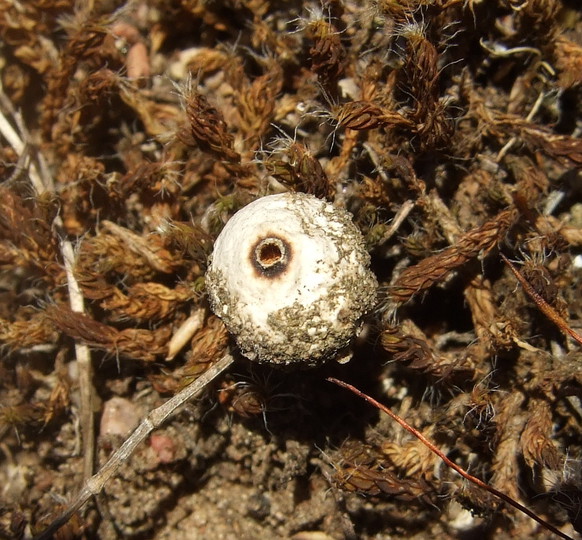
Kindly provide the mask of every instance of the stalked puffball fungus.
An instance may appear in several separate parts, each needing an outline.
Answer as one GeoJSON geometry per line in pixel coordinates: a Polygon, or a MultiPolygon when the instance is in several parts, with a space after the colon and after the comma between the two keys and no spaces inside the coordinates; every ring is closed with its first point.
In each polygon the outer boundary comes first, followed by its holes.
{"type": "Polygon", "coordinates": [[[206,277],[207,288],[212,309],[222,319],[244,355],[252,360],[280,365],[297,364],[313,366],[331,358],[345,361],[349,356],[349,343],[359,330],[361,317],[373,307],[376,296],[377,282],[369,267],[370,257],[365,249],[362,236],[347,212],[313,196],[299,193],[286,193],[263,197],[244,207],[229,220],[216,240],[206,277]]]}

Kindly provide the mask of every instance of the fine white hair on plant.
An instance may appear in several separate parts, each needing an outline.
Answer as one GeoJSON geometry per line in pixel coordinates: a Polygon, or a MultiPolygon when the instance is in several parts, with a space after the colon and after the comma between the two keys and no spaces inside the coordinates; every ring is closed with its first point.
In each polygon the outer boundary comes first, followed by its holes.
{"type": "Polygon", "coordinates": [[[302,32],[309,28],[313,25],[322,23],[331,25],[333,18],[328,7],[327,13],[324,12],[324,8],[321,6],[307,6],[305,9],[306,15],[297,17],[288,21],[288,25],[294,24],[297,27],[291,32],[293,33],[302,32]]]}

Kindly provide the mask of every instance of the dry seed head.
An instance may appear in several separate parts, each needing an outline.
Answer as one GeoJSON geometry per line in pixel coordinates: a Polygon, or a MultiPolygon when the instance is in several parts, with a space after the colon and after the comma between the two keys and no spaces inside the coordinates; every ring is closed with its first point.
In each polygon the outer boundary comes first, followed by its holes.
{"type": "Polygon", "coordinates": [[[234,336],[243,354],[252,360],[281,365],[301,363],[306,366],[313,366],[333,357],[346,359],[345,351],[359,328],[361,317],[373,307],[376,296],[377,281],[369,269],[369,255],[365,250],[362,235],[352,222],[348,213],[312,196],[300,193],[286,193],[258,199],[235,214],[226,225],[216,241],[206,280],[212,308],[234,336]]]}

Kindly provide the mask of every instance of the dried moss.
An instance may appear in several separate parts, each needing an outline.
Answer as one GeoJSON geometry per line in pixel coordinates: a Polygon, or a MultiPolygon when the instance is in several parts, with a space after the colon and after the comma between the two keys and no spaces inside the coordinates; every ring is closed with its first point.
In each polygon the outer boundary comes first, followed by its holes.
{"type": "MultiPolygon", "coordinates": [[[[208,316],[189,337],[189,344],[167,361],[169,341],[195,310],[207,307],[202,285],[208,253],[223,223],[242,205],[265,194],[286,190],[310,193],[347,209],[364,235],[380,285],[381,301],[355,344],[351,363],[285,374],[239,361],[228,376],[228,387],[251,390],[247,405],[237,406],[218,388],[208,388],[208,398],[179,415],[165,433],[179,451],[171,465],[159,462],[149,442],[107,489],[105,501],[74,518],[63,533],[76,537],[172,537],[290,537],[315,530],[332,538],[455,537],[471,534],[545,538],[547,533],[446,470],[392,423],[323,381],[330,374],[357,384],[391,406],[463,466],[524,503],[569,534],[582,531],[581,362],[580,345],[566,334],[581,332],[582,9],[572,0],[424,0],[388,1],[151,0],[125,5],[115,2],[73,4],[60,0],[0,1],[0,356],[0,483],[4,486],[0,514],[0,536],[18,538],[41,529],[62,509],[54,504],[75,497],[83,469],[76,418],[101,412],[100,401],[121,395],[150,408],[195,377],[232,345],[218,319],[208,316]],[[74,343],[91,347],[94,399],[79,406],[79,368],[74,343]],[[71,311],[63,238],[75,246],[75,273],[86,313],[71,311]]],[[[111,452],[110,442],[98,441],[99,462],[111,452]]]]}

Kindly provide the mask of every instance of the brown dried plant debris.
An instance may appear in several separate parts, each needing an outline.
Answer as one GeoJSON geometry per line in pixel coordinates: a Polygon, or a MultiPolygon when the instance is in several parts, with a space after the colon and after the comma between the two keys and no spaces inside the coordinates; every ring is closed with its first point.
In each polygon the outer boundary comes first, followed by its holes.
{"type": "MultiPolygon", "coordinates": [[[[187,302],[195,298],[197,293],[194,287],[185,283],[178,283],[172,287],[157,282],[145,280],[160,276],[160,270],[167,270],[168,266],[161,263],[168,252],[164,250],[152,252],[147,243],[151,239],[137,242],[135,234],[132,243],[136,257],[127,257],[126,247],[128,240],[105,234],[101,234],[82,243],[75,275],[86,299],[99,301],[99,306],[109,312],[111,321],[123,321],[132,320],[139,323],[169,319],[187,302]],[[118,285],[120,280],[126,281],[122,287],[118,285]],[[145,253],[144,259],[139,257],[138,253],[145,253]]],[[[189,241],[194,244],[194,234],[189,241]]],[[[187,230],[194,231],[191,226],[187,230]]]]}
{"type": "Polygon", "coordinates": [[[412,130],[416,125],[413,121],[409,120],[400,113],[386,110],[370,102],[362,101],[354,101],[340,105],[335,113],[335,117],[340,127],[351,129],[356,131],[373,129],[381,126],[388,128],[406,127],[412,130]]]}
{"type": "Polygon", "coordinates": [[[567,166],[576,166],[580,167],[582,164],[582,140],[568,136],[553,133],[549,128],[532,124],[519,117],[512,117],[508,115],[499,115],[495,120],[495,126],[492,131],[493,132],[500,130],[505,136],[509,135],[518,137],[531,149],[542,148],[545,154],[549,157],[562,162],[567,166]]]}
{"type": "Polygon", "coordinates": [[[401,303],[406,301],[416,294],[442,281],[454,270],[479,256],[483,256],[496,247],[505,236],[517,217],[517,212],[511,208],[501,212],[494,218],[486,222],[482,225],[460,236],[457,242],[439,253],[426,258],[415,265],[405,269],[391,285],[390,294],[395,301],[401,303]]]}
{"type": "Polygon", "coordinates": [[[387,326],[383,331],[380,338],[382,346],[392,360],[405,363],[411,369],[430,374],[438,384],[459,379],[464,381],[472,379],[476,376],[474,370],[470,365],[465,365],[459,357],[457,359],[435,354],[434,350],[427,341],[419,337],[405,333],[401,327],[387,326]]]}
{"type": "MultiPolygon", "coordinates": [[[[535,284],[541,286],[542,294],[538,292],[509,260],[504,255],[500,255],[509,267],[512,272],[524,288],[527,294],[535,303],[543,314],[559,328],[561,332],[571,337],[580,345],[582,345],[582,336],[572,329],[568,323],[564,318],[551,304],[547,302],[543,295],[550,296],[555,303],[557,293],[553,294],[551,281],[547,282],[543,281],[535,284]]],[[[561,303],[562,312],[566,307],[561,303]]],[[[532,273],[534,277],[538,277],[536,273],[532,273]]]]}
{"type": "Polygon", "coordinates": [[[55,49],[49,38],[58,25],[58,17],[71,12],[71,3],[66,0],[55,0],[53,1],[29,2],[18,4],[8,1],[1,1],[0,6],[0,34],[3,42],[10,46],[12,53],[19,61],[41,74],[47,73],[53,66],[55,49]]]}
{"type": "Polygon", "coordinates": [[[173,423],[138,449],[138,474],[126,463],[121,476],[106,487],[111,511],[79,513],[63,535],[114,538],[116,529],[128,537],[226,539],[248,530],[249,537],[327,537],[340,538],[499,536],[546,538],[531,522],[448,473],[383,417],[368,413],[323,381],[334,374],[393,406],[458,462],[522,501],[572,536],[580,524],[580,347],[545,318],[549,315],[563,331],[581,335],[582,155],[580,110],[582,10],[572,0],[305,0],[143,0],[127,3],[0,0],[0,479],[9,495],[0,508],[0,535],[39,531],[58,510],[54,501],[73,501],[81,481],[79,412],[78,343],[95,349],[95,407],[118,395],[147,413],[237,349],[220,320],[208,313],[203,276],[218,233],[235,211],[258,197],[288,190],[313,194],[349,211],[363,234],[380,286],[380,305],[365,319],[348,365],[332,363],[314,371],[277,373],[238,358],[224,379],[209,386],[206,398],[186,406],[173,423]],[[70,242],[85,314],[71,312],[61,242],[70,242]],[[165,464],[155,459],[158,442],[181,457],[165,464]],[[35,197],[33,184],[52,190],[35,197]],[[500,257],[504,252],[517,274],[500,257]]]}
{"type": "Polygon", "coordinates": [[[525,398],[521,392],[516,391],[502,400],[496,407],[495,425],[497,429],[496,438],[496,450],[492,467],[493,474],[490,484],[516,499],[520,498],[519,488],[517,482],[517,475],[519,468],[519,459],[521,452],[521,438],[526,421],[526,417],[522,407],[525,398]]]}
{"type": "Polygon", "coordinates": [[[325,91],[333,98],[337,96],[337,83],[345,68],[344,64],[346,53],[341,41],[341,34],[330,20],[320,19],[313,20],[307,27],[309,37],[313,40],[309,52],[311,63],[311,70],[317,74],[320,83],[325,91]]]}
{"type": "Polygon", "coordinates": [[[27,200],[14,191],[3,187],[0,191],[0,263],[4,269],[18,268],[33,271],[35,278],[54,280],[62,279],[63,272],[58,259],[58,251],[56,239],[51,229],[52,220],[56,214],[58,202],[47,196],[35,201],[32,197],[27,200]]]}
{"type": "Polygon", "coordinates": [[[158,359],[167,352],[167,344],[171,334],[171,329],[167,327],[161,327],[156,330],[135,329],[131,328],[123,330],[119,330],[113,327],[97,321],[85,315],[74,312],[65,307],[49,306],[45,310],[46,314],[58,330],[71,338],[80,340],[90,346],[104,351],[113,357],[119,357],[152,362],[158,359]]]}
{"type": "Polygon", "coordinates": [[[391,459],[382,450],[354,441],[346,443],[340,450],[341,461],[336,465],[335,480],[341,488],[350,491],[354,491],[371,496],[384,495],[408,502],[415,501],[422,502],[426,504],[436,504],[438,493],[432,485],[420,476],[415,474],[400,476],[391,464],[391,459]]]}
{"type": "Polygon", "coordinates": [[[564,36],[557,36],[555,43],[556,66],[559,72],[559,83],[562,88],[567,89],[582,86],[582,45],[568,39],[564,36]]]}
{"type": "Polygon", "coordinates": [[[312,194],[320,198],[332,199],[335,193],[335,185],[329,179],[320,162],[303,144],[284,140],[266,158],[262,164],[273,177],[291,190],[312,194]]]}
{"type": "Polygon", "coordinates": [[[43,312],[28,314],[25,320],[8,321],[0,318],[0,344],[4,345],[15,351],[22,349],[27,349],[38,345],[55,344],[58,339],[58,333],[50,321],[43,312]]]}
{"type": "Polygon", "coordinates": [[[111,312],[112,320],[133,320],[137,322],[156,321],[167,319],[175,315],[175,311],[183,307],[185,303],[192,300],[194,296],[194,292],[191,287],[184,285],[171,289],[159,283],[148,282],[146,283],[137,283],[129,287],[126,295],[118,289],[113,289],[111,297],[103,300],[100,305],[104,310],[111,312]]]}
{"type": "MultiPolygon", "coordinates": [[[[89,17],[84,20],[84,14],[78,13],[79,20],[72,19],[69,29],[72,33],[66,43],[66,47],[60,52],[58,63],[52,65],[47,75],[47,92],[43,102],[43,112],[40,123],[45,137],[49,139],[58,135],[59,131],[55,127],[55,121],[66,102],[70,82],[79,63],[86,60],[89,65],[100,67],[109,54],[103,54],[106,50],[103,46],[108,34],[109,17],[89,17]]],[[[59,126],[61,130],[65,126],[59,126]]]]}
{"type": "Polygon", "coordinates": [[[563,465],[560,457],[559,452],[551,438],[552,430],[552,415],[549,403],[541,400],[532,400],[529,406],[529,411],[530,415],[521,437],[522,452],[526,463],[532,469],[536,466],[553,470],[559,470],[563,465]]]}
{"type": "Polygon", "coordinates": [[[219,318],[211,314],[206,320],[204,327],[195,332],[189,341],[189,345],[186,349],[185,362],[182,366],[170,373],[155,373],[148,376],[156,391],[164,394],[175,393],[195,380],[211,366],[215,359],[224,355],[229,344],[229,336],[225,326],[219,318]]]}
{"type": "Polygon", "coordinates": [[[150,234],[142,235],[108,221],[103,221],[101,230],[97,235],[82,242],[78,266],[81,276],[86,272],[90,275],[94,274],[97,279],[109,272],[114,272],[119,276],[133,280],[146,279],[162,274],[171,274],[180,268],[181,262],[178,256],[168,250],[165,245],[166,241],[160,234],[150,234]]]}
{"type": "Polygon", "coordinates": [[[233,88],[233,104],[237,113],[237,119],[238,129],[243,139],[246,152],[251,156],[254,151],[258,150],[264,137],[271,128],[278,102],[277,98],[282,89],[283,81],[283,73],[282,66],[273,58],[259,59],[264,65],[265,73],[251,81],[244,73],[244,67],[239,63],[227,71],[226,75],[233,88]]]}
{"type": "Polygon", "coordinates": [[[227,349],[229,342],[229,337],[226,328],[222,322],[218,317],[211,315],[207,320],[205,326],[193,336],[190,345],[187,361],[184,367],[185,379],[184,384],[191,378],[197,376],[201,371],[205,370],[207,365],[211,363],[214,359],[223,355],[227,349]]]}
{"type": "Polygon", "coordinates": [[[414,131],[420,140],[420,146],[422,150],[446,147],[451,141],[454,131],[453,119],[447,109],[446,102],[439,94],[439,59],[437,49],[425,36],[425,28],[420,24],[405,24],[399,30],[400,35],[407,41],[404,65],[402,70],[403,84],[409,103],[410,110],[407,116],[414,126],[414,131]]]}
{"type": "Polygon", "coordinates": [[[222,115],[209,101],[206,97],[193,91],[186,97],[186,112],[188,119],[188,124],[179,132],[178,136],[182,142],[188,146],[197,146],[202,150],[220,159],[236,163],[240,162],[241,157],[234,149],[234,138],[230,132],[222,115]]]}

